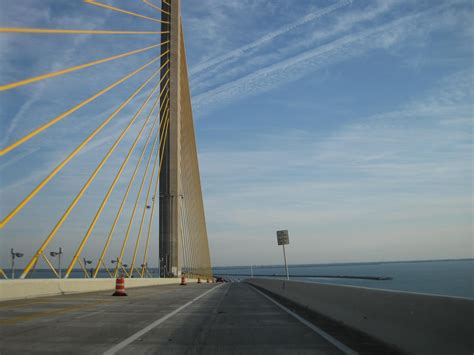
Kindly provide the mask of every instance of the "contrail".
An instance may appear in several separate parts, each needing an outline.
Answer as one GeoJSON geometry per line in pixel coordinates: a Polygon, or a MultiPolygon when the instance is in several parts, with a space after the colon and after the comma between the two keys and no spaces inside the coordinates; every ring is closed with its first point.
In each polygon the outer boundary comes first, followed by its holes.
{"type": "Polygon", "coordinates": [[[205,61],[190,69],[190,75],[192,76],[229,59],[239,57],[245,54],[245,52],[258,47],[273,39],[286,33],[300,26],[317,19],[340,8],[351,4],[354,0],[340,0],[335,4],[309,14],[303,17],[299,20],[284,26],[277,30],[269,33],[251,43],[236,49],[216,58],[205,61]]]}
{"type": "Polygon", "coordinates": [[[448,7],[450,5],[443,5],[434,8],[400,18],[389,23],[355,33],[350,34],[292,57],[258,70],[246,76],[222,85],[198,95],[193,98],[194,109],[198,111],[204,107],[232,100],[236,97],[240,98],[257,94],[257,93],[269,90],[282,84],[300,77],[306,73],[348,58],[374,47],[378,46],[377,42],[383,34],[392,32],[397,29],[402,29],[405,35],[409,33],[408,27],[428,14],[432,14],[441,9],[448,7]]]}

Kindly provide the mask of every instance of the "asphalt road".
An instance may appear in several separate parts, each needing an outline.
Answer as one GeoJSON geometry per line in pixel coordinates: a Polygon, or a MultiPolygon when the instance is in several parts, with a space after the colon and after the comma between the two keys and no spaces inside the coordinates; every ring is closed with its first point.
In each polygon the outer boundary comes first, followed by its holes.
{"type": "Polygon", "coordinates": [[[115,354],[298,354],[339,354],[343,352],[322,336],[250,286],[242,283],[224,284],[189,284],[185,286],[173,285],[128,289],[128,297],[111,297],[111,291],[50,297],[0,303],[0,354],[115,354]]]}

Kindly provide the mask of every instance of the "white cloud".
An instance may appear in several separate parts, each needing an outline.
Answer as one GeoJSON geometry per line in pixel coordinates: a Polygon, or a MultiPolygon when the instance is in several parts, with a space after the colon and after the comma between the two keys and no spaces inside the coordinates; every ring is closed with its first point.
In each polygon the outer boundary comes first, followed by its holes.
{"type": "MultiPolygon", "coordinates": [[[[367,260],[371,257],[362,249],[369,244],[386,257],[396,259],[405,257],[410,244],[409,236],[416,235],[426,243],[425,251],[415,250],[416,258],[443,257],[442,249],[435,246],[445,243],[444,256],[469,257],[471,242],[469,228],[472,211],[472,198],[465,190],[470,188],[473,173],[468,161],[472,160],[473,125],[472,108],[464,104],[472,101],[472,94],[464,93],[465,85],[471,81],[464,70],[439,81],[438,87],[394,110],[352,120],[333,133],[317,138],[305,132],[291,131],[261,135],[257,131],[255,141],[261,142],[261,148],[204,152],[200,154],[210,238],[217,245],[235,245],[242,235],[253,236],[254,248],[264,255],[266,263],[279,262],[264,251],[269,242],[261,239],[279,227],[288,228],[298,235],[300,246],[293,246],[300,262],[313,262],[311,255],[306,255],[304,249],[317,250],[323,261],[347,261],[347,251],[337,247],[338,243],[347,243],[346,239],[357,240],[351,251],[351,260],[367,260]],[[320,245],[309,239],[311,235],[322,233],[332,237],[320,245]],[[459,114],[464,115],[467,119],[457,119],[459,114]],[[393,237],[397,240],[397,245],[393,245],[393,237]],[[443,239],[449,234],[452,240],[443,239]]],[[[238,259],[218,248],[212,259],[218,264],[239,264],[238,259]]]]}
{"type": "MultiPolygon", "coordinates": [[[[410,36],[415,29],[417,33],[421,31],[429,31],[436,26],[440,10],[445,9],[449,5],[443,4],[428,10],[405,16],[390,22],[343,36],[292,57],[259,69],[243,77],[225,83],[217,87],[199,94],[193,98],[194,110],[200,112],[211,109],[217,106],[221,106],[229,102],[270,90],[300,78],[306,74],[365,53],[376,48],[388,48],[410,36]]],[[[384,9],[379,9],[372,16],[383,13],[384,9]]],[[[367,18],[363,16],[361,20],[367,18]]]]}
{"type": "Polygon", "coordinates": [[[256,49],[278,37],[283,35],[292,30],[309,22],[314,21],[325,15],[329,14],[338,9],[352,3],[352,0],[340,0],[334,4],[308,14],[304,16],[300,19],[294,22],[281,27],[276,30],[266,34],[253,42],[219,56],[212,58],[207,58],[191,68],[189,74],[192,76],[213,67],[218,64],[230,60],[234,61],[246,55],[251,51],[256,49]]]}

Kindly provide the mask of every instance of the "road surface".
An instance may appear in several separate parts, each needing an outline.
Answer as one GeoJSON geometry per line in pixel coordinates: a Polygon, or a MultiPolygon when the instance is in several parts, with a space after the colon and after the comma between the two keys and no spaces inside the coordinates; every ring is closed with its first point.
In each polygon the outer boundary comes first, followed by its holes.
{"type": "Polygon", "coordinates": [[[337,340],[331,339],[327,340],[308,325],[293,316],[249,285],[242,283],[214,284],[194,284],[185,286],[173,285],[127,289],[128,297],[112,297],[110,292],[100,292],[49,297],[0,303],[0,351],[1,355],[28,353],[42,354],[64,353],[90,354],[273,354],[333,354],[350,353],[350,349],[338,348],[337,340]]]}

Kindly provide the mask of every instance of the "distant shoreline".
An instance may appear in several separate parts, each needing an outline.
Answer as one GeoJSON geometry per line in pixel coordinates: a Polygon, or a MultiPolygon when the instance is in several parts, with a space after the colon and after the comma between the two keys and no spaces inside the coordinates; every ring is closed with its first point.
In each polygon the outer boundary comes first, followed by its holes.
{"type": "MultiPolygon", "coordinates": [[[[460,259],[442,259],[420,260],[415,260],[393,261],[378,261],[366,262],[328,263],[314,263],[296,264],[292,264],[288,265],[289,268],[314,266],[321,267],[340,266],[363,265],[393,264],[406,263],[416,263],[439,262],[447,262],[474,261],[474,258],[464,258],[460,259]]],[[[247,268],[251,266],[258,268],[280,268],[284,265],[242,265],[238,266],[234,265],[232,266],[213,266],[213,269],[232,269],[247,268]]]]}
{"type": "MultiPolygon", "coordinates": [[[[357,279],[361,280],[382,281],[393,280],[393,277],[377,276],[365,276],[343,275],[301,275],[291,275],[292,279],[299,278],[321,278],[344,279],[357,279]]],[[[254,274],[253,277],[267,277],[285,278],[287,275],[279,274],[266,275],[262,274],[254,274]]],[[[232,277],[238,276],[247,277],[251,275],[247,274],[227,274],[221,273],[223,274],[216,274],[213,276],[232,277]]]]}

